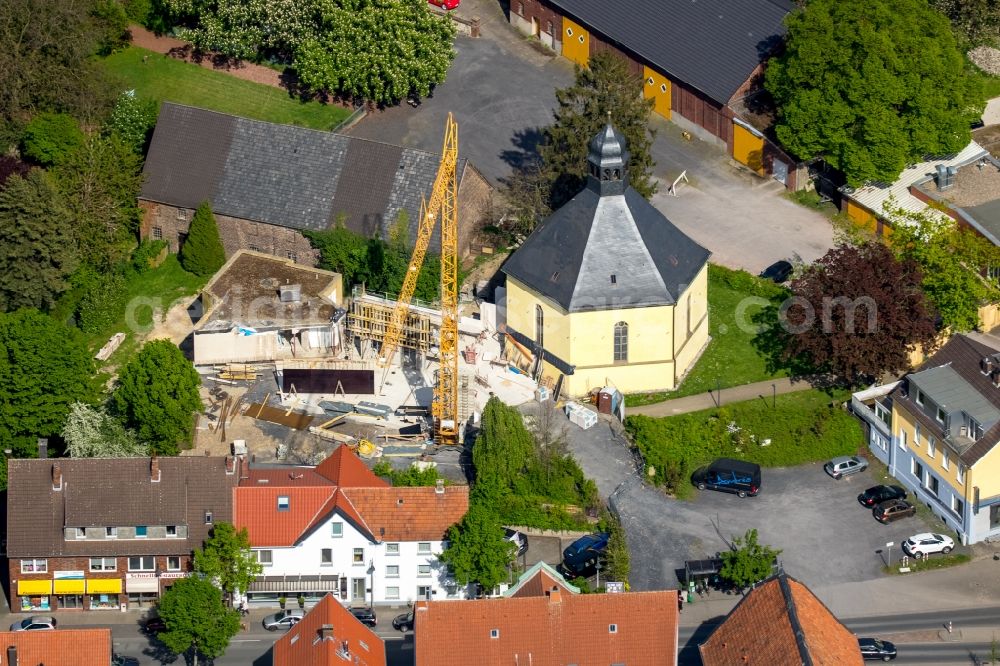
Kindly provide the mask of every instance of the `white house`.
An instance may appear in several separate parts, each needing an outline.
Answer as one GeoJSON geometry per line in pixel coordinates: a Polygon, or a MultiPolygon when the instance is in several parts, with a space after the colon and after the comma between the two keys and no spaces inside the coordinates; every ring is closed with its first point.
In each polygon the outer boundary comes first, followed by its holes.
{"type": "Polygon", "coordinates": [[[437,557],[443,550],[446,530],[463,517],[469,507],[467,486],[393,487],[372,473],[348,448],[341,446],[318,467],[251,467],[235,491],[235,525],[248,531],[253,550],[265,569],[247,592],[251,604],[273,604],[283,595],[292,607],[300,594],[311,604],[329,592],[347,604],[398,604],[419,599],[466,598],[466,589],[455,583],[437,557]]]}

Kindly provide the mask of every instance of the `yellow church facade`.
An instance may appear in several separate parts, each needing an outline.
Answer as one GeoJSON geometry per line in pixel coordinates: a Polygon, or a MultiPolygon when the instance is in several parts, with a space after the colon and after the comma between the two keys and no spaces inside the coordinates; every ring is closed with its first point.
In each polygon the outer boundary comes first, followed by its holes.
{"type": "Polygon", "coordinates": [[[591,142],[588,183],[579,194],[541,223],[503,267],[507,282],[504,307],[505,325],[511,349],[541,384],[559,388],[561,395],[580,396],[609,385],[624,393],[675,389],[709,342],[707,287],[708,251],[689,238],[626,183],[628,154],[623,138],[609,125],[591,142]]]}

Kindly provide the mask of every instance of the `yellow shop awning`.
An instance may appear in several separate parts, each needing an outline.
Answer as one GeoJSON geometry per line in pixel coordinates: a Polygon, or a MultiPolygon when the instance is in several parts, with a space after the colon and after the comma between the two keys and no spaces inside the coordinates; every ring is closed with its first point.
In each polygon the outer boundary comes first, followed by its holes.
{"type": "Polygon", "coordinates": [[[18,596],[37,596],[48,595],[52,593],[52,580],[18,580],[17,592],[18,596]]]}
{"type": "Polygon", "coordinates": [[[119,577],[114,579],[86,579],[86,592],[89,594],[120,594],[122,590],[122,581],[119,577]]]}
{"type": "Polygon", "coordinates": [[[81,579],[58,579],[54,581],[54,594],[83,594],[85,591],[85,580],[81,579]]]}

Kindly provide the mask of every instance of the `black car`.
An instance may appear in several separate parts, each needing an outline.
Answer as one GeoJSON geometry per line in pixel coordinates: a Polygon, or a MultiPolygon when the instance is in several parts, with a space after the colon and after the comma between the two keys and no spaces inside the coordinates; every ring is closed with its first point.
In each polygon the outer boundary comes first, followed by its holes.
{"type": "Polygon", "coordinates": [[[907,491],[903,488],[899,486],[878,485],[867,489],[862,493],[858,495],[858,500],[862,505],[870,508],[889,500],[900,499],[905,499],[907,496],[907,491]]]}
{"type": "Polygon", "coordinates": [[[151,617],[143,625],[143,630],[148,634],[154,635],[166,631],[167,629],[165,622],[159,617],[151,617]]]}
{"type": "Polygon", "coordinates": [[[764,270],[760,275],[761,278],[767,279],[779,284],[786,282],[794,270],[790,262],[783,260],[779,260],[764,270]]]}
{"type": "Polygon", "coordinates": [[[897,655],[896,647],[893,643],[875,638],[859,638],[858,642],[864,660],[889,661],[894,660],[897,655]]]}
{"type": "Polygon", "coordinates": [[[414,618],[413,612],[411,609],[409,612],[398,615],[393,619],[392,624],[393,628],[399,631],[413,630],[414,618]]]}
{"type": "Polygon", "coordinates": [[[370,627],[375,627],[377,624],[377,618],[372,608],[368,607],[351,607],[350,611],[360,622],[370,627]]]}
{"type": "Polygon", "coordinates": [[[596,572],[597,560],[606,550],[610,536],[608,533],[594,533],[577,539],[564,550],[562,566],[563,570],[571,576],[588,576],[596,572]]]}
{"type": "Polygon", "coordinates": [[[697,469],[691,477],[692,482],[699,490],[710,489],[733,493],[742,498],[749,496],[755,496],[759,493],[761,485],[761,473],[759,465],[735,459],[719,458],[710,465],[697,469]]]}
{"type": "Polygon", "coordinates": [[[111,666],[139,666],[140,664],[138,659],[133,657],[120,655],[112,652],[111,666]]]}

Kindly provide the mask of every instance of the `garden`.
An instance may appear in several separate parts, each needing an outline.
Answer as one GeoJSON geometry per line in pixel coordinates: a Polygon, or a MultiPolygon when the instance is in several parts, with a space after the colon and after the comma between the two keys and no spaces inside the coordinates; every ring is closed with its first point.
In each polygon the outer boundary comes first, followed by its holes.
{"type": "Polygon", "coordinates": [[[765,467],[786,467],[855,453],[864,440],[859,423],[839,405],[848,397],[846,392],[826,393],[816,389],[777,396],[762,396],[758,399],[672,417],[654,418],[640,415],[626,417],[626,429],[645,459],[648,480],[681,498],[691,495],[689,477],[697,468],[719,457],[729,457],[753,462],[765,467]]]}

